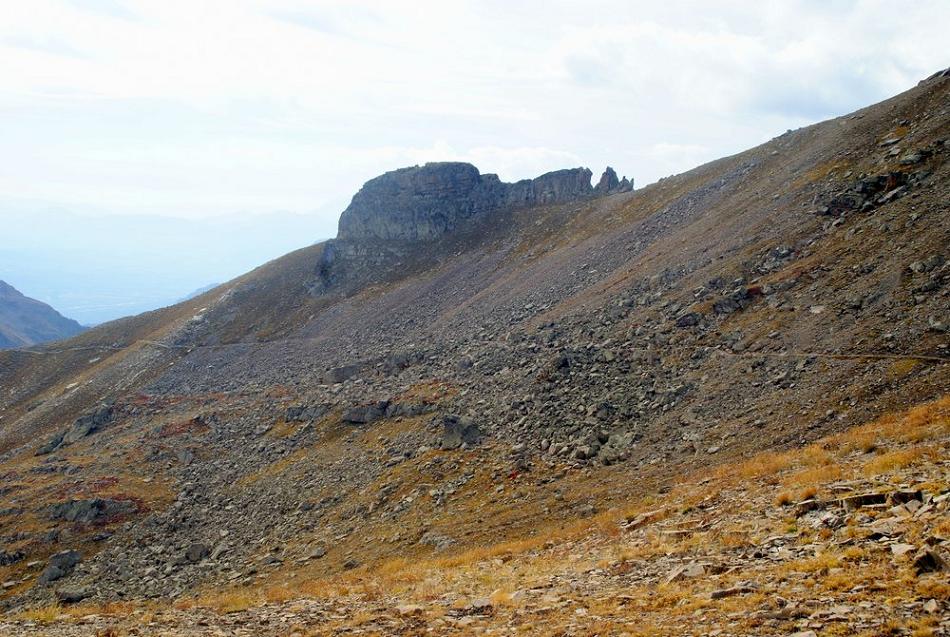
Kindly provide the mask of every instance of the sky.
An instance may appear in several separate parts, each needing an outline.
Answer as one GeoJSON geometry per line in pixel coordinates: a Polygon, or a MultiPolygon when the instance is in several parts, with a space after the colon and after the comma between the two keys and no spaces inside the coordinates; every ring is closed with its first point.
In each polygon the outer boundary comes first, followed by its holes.
{"type": "Polygon", "coordinates": [[[0,0],[0,229],[14,227],[0,236],[0,277],[13,285],[88,324],[172,302],[194,289],[225,280],[287,251],[334,235],[339,214],[362,182],[389,169],[431,161],[464,160],[510,181],[565,167],[589,166],[597,176],[609,164],[642,185],[760,143],[791,129],[842,114],[898,93],[950,63],[945,44],[950,4],[944,0],[907,3],[822,1],[743,2],[505,1],[80,0],[0,0]],[[68,246],[68,259],[53,246],[68,246]]]}

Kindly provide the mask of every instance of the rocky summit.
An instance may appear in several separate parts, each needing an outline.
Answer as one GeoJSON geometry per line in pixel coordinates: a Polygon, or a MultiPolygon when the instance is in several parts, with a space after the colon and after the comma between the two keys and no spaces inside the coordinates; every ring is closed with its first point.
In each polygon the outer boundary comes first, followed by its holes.
{"type": "Polygon", "coordinates": [[[637,189],[609,167],[594,187],[590,169],[567,169],[509,185],[465,163],[436,163],[397,170],[368,181],[342,214],[337,238],[298,250],[180,304],[93,328],[61,344],[0,352],[0,635],[210,635],[437,634],[692,635],[948,634],[950,448],[950,326],[950,72],[941,72],[901,95],[838,118],[787,132],[757,147],[637,189]]]}
{"type": "Polygon", "coordinates": [[[481,218],[501,209],[563,203],[589,198],[594,192],[591,183],[592,172],[584,167],[551,172],[536,178],[515,183],[504,183],[494,174],[481,174],[474,165],[458,162],[440,162],[405,168],[386,173],[367,182],[353,198],[351,203],[340,217],[338,239],[345,240],[376,239],[390,241],[409,241],[434,239],[454,230],[468,220],[481,218]]]}

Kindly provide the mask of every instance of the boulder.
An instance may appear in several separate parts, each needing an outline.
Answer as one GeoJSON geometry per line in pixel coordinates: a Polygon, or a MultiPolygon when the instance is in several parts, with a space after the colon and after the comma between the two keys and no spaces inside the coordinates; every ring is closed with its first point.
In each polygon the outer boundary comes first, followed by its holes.
{"type": "Polygon", "coordinates": [[[66,434],[66,431],[62,431],[57,433],[35,451],[35,456],[45,455],[51,453],[60,447],[66,434]]]}
{"type": "Polygon", "coordinates": [[[701,319],[701,314],[694,312],[690,312],[682,315],[677,318],[675,324],[677,327],[682,328],[694,326],[698,325],[701,319]]]}
{"type": "Polygon", "coordinates": [[[195,563],[199,562],[208,556],[210,552],[210,550],[208,546],[202,543],[192,543],[186,550],[184,555],[186,562],[195,563]]]}
{"type": "Polygon", "coordinates": [[[104,404],[91,413],[80,417],[74,423],[70,429],[66,432],[62,441],[62,445],[66,446],[77,442],[83,438],[98,431],[104,426],[114,420],[114,410],[111,404],[104,404]]]}
{"type": "Polygon", "coordinates": [[[56,581],[71,574],[75,567],[81,560],[81,556],[78,551],[72,550],[66,550],[53,555],[50,559],[46,567],[38,579],[38,584],[44,586],[54,581],[56,581]]]}
{"type": "Polygon", "coordinates": [[[11,551],[0,550],[0,567],[14,564],[23,560],[27,556],[24,552],[19,550],[11,551]]]}
{"type": "Polygon", "coordinates": [[[89,589],[81,587],[67,587],[65,588],[61,588],[56,591],[56,596],[58,601],[63,604],[72,604],[77,603],[93,595],[89,589]]]}
{"type": "Polygon", "coordinates": [[[478,442],[481,437],[481,433],[478,427],[470,420],[457,415],[446,415],[443,419],[443,432],[441,448],[447,450],[456,449],[464,444],[468,445],[472,445],[478,442]]]}
{"type": "Polygon", "coordinates": [[[137,508],[135,502],[100,498],[84,500],[71,500],[46,507],[45,514],[48,519],[87,524],[100,520],[135,512],[137,508]]]}
{"type": "Polygon", "coordinates": [[[356,406],[344,410],[342,417],[342,421],[352,424],[369,424],[385,417],[389,401],[376,401],[378,402],[356,406]]]}

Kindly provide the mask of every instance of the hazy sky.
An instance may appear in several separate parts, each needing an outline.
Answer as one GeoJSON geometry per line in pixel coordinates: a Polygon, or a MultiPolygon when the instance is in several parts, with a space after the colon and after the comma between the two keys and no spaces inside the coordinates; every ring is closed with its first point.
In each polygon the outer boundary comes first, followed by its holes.
{"type": "MultiPolygon", "coordinates": [[[[290,237],[300,245],[334,234],[337,217],[357,188],[370,177],[396,167],[437,160],[467,160],[510,181],[563,167],[587,165],[598,175],[607,163],[641,184],[762,142],[788,129],[841,114],[904,90],[950,62],[946,44],[950,2],[648,2],[387,1],[123,0],[0,0],[0,222],[6,211],[51,211],[98,215],[158,215],[195,219],[216,215],[245,216],[280,211],[307,215],[313,237],[290,237]]],[[[195,288],[212,281],[194,265],[195,288]]]]}

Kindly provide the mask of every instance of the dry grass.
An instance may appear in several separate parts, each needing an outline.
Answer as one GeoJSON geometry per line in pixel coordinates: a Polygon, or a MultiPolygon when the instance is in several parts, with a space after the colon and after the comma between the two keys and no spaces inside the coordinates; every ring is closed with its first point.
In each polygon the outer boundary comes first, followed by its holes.
{"type": "Polygon", "coordinates": [[[51,604],[49,605],[25,610],[11,616],[12,619],[22,621],[30,621],[44,624],[48,624],[56,621],[62,614],[62,608],[57,604],[51,604]]]}
{"type": "MultiPolygon", "coordinates": [[[[620,520],[634,518],[657,503],[648,498],[624,511],[624,516],[613,510],[566,524],[545,526],[529,537],[471,547],[454,554],[420,559],[394,558],[357,573],[317,579],[291,587],[271,590],[264,595],[283,600],[296,594],[324,598],[352,595],[374,600],[383,592],[431,601],[448,590],[504,594],[517,588],[525,579],[570,566],[570,560],[556,548],[581,540],[595,540],[613,548],[597,559],[590,558],[586,563],[603,565],[665,554],[690,555],[713,543],[725,550],[740,549],[755,544],[754,536],[744,529],[723,529],[715,533],[684,533],[671,537],[648,534],[646,543],[636,546],[620,546],[620,520]]],[[[848,455],[884,445],[912,444],[950,432],[950,397],[902,413],[888,416],[797,450],[760,454],[740,464],[686,477],[664,500],[681,503],[684,512],[716,502],[724,492],[760,479],[775,484],[775,503],[783,505],[818,496],[821,486],[848,476],[854,469],[873,476],[905,468],[925,459],[934,460],[938,451],[933,447],[898,449],[877,455],[864,462],[859,458],[853,470],[844,462],[848,455]]],[[[843,590],[856,580],[849,565],[860,564],[866,557],[861,549],[830,552],[785,565],[788,571],[818,577],[815,584],[829,590],[843,590]],[[847,573],[830,572],[848,566],[847,573]]],[[[662,599],[675,604],[674,589],[668,589],[662,599]]],[[[814,532],[816,542],[828,538],[829,530],[814,532]]],[[[653,524],[669,515],[671,511],[656,516],[653,524]]]]}
{"type": "Polygon", "coordinates": [[[200,607],[207,608],[223,614],[238,612],[260,605],[267,597],[260,592],[247,589],[230,589],[222,591],[203,595],[195,600],[195,605],[200,607]]]}
{"type": "Polygon", "coordinates": [[[916,448],[896,450],[879,455],[865,463],[863,471],[866,476],[873,476],[890,472],[910,466],[918,462],[923,458],[935,458],[937,453],[937,449],[916,447],[916,448]]]}
{"type": "MultiPolygon", "coordinates": [[[[915,578],[906,559],[894,561],[890,553],[860,544],[836,545],[831,529],[800,525],[786,512],[766,518],[762,511],[823,495],[835,480],[895,480],[886,476],[940,459],[950,427],[950,399],[942,399],[797,449],[751,457],[737,467],[706,470],[685,476],[671,492],[630,503],[624,510],[609,510],[589,518],[539,526],[530,536],[463,546],[453,554],[413,554],[372,562],[344,573],[298,577],[284,571],[270,586],[216,591],[176,603],[176,608],[206,608],[222,614],[238,612],[266,603],[287,603],[299,597],[322,600],[351,609],[313,635],[364,629],[371,634],[382,609],[397,603],[423,604],[428,622],[444,611],[447,594],[460,606],[475,598],[489,597],[499,618],[521,618],[525,590],[556,575],[569,581],[597,568],[620,577],[636,574],[644,563],[663,558],[682,564],[709,555],[748,554],[768,536],[795,533],[801,546],[820,545],[825,547],[813,555],[760,566],[758,571],[738,571],[652,586],[632,582],[622,596],[579,590],[567,593],[570,604],[552,607],[544,616],[545,625],[553,629],[578,622],[573,610],[582,606],[590,619],[580,634],[617,633],[660,635],[673,633],[684,623],[717,625],[719,616],[741,617],[732,629],[754,634],[758,626],[745,618],[770,604],[774,596],[850,596],[852,602],[879,600],[882,595],[898,600],[910,595],[947,601],[950,588],[941,578],[915,578]],[[709,591],[751,580],[759,583],[764,590],[711,601],[709,591]],[[622,522],[634,519],[646,520],[637,531],[622,531],[622,522]],[[865,450],[869,445],[885,450],[869,456],[865,450]]],[[[463,515],[489,514],[486,483],[472,481],[473,498],[463,515]]],[[[515,634],[531,633],[536,626],[526,616],[515,622],[515,634]]],[[[929,624],[904,624],[904,634],[926,634],[929,624]]],[[[33,612],[53,622],[63,611],[54,607],[33,612]]],[[[839,537],[860,539],[861,528],[842,527],[839,537]]],[[[932,492],[943,492],[949,485],[931,474],[932,492]]],[[[950,521],[941,521],[932,531],[950,534],[950,521]]],[[[106,615],[120,615],[126,607],[96,610],[106,615]]],[[[907,541],[921,542],[917,531],[908,531],[907,541]]],[[[842,622],[831,634],[850,634],[842,622]]],[[[562,483],[562,492],[569,495],[573,490],[562,483]]]]}

